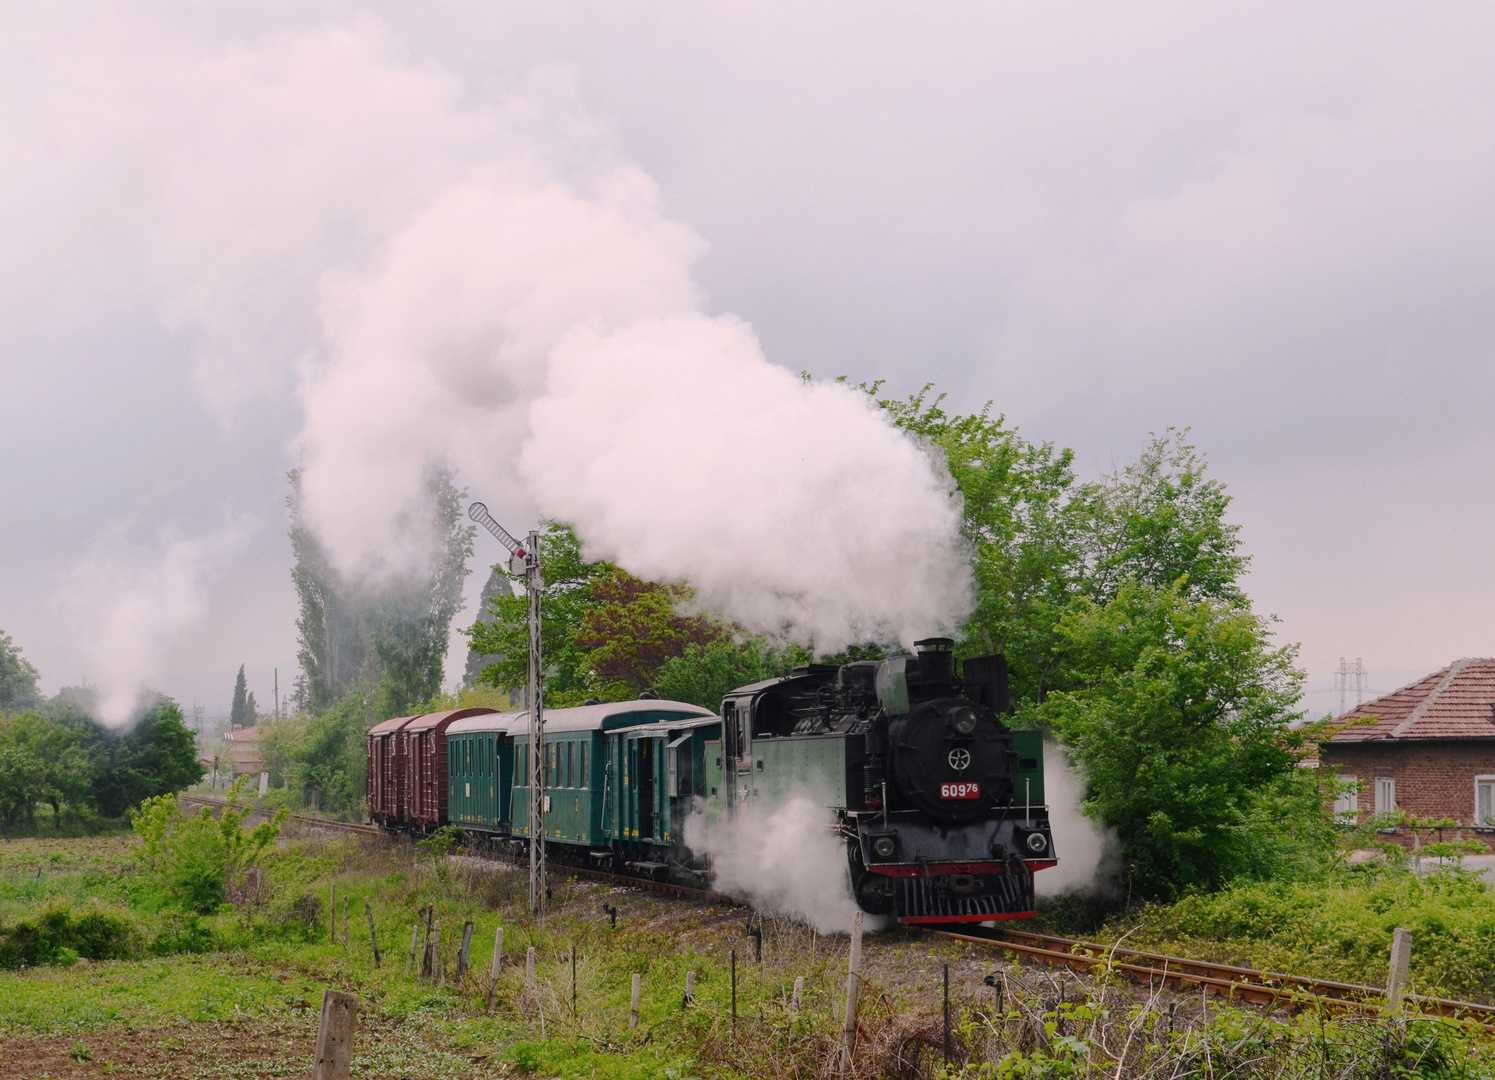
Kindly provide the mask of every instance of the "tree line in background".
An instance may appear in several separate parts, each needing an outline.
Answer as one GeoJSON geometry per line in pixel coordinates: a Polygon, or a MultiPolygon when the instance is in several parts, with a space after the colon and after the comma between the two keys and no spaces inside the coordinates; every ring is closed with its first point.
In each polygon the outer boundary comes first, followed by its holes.
{"type": "Polygon", "coordinates": [[[70,825],[91,829],[110,819],[119,819],[147,798],[183,789],[201,780],[204,770],[198,762],[194,734],[185,726],[180,708],[168,698],[158,697],[129,728],[110,729],[94,721],[92,693],[88,688],[65,688],[49,700],[38,691],[38,674],[7,634],[0,633],[0,826],[7,830],[38,825],[39,812],[50,816],[50,826],[60,831],[70,825]]]}

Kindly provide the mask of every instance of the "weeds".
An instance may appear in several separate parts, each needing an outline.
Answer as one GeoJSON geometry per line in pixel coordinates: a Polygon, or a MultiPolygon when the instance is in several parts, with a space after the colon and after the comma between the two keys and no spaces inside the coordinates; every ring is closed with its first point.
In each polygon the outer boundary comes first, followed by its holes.
{"type": "MultiPolygon", "coordinates": [[[[896,930],[868,937],[863,1001],[854,1055],[842,1053],[841,1029],[847,942],[781,917],[753,917],[763,936],[760,965],[740,911],[709,908],[553,875],[554,899],[543,922],[526,916],[524,871],[459,854],[436,855],[403,841],[303,838],[265,853],[255,890],[228,891],[243,903],[198,916],[166,904],[147,874],[129,878],[124,907],[103,909],[138,933],[136,959],[35,969],[0,977],[0,1030],[6,1039],[55,1039],[58,1058],[86,1032],[136,1031],[146,1065],[182,1053],[204,1054],[218,1073],[263,1077],[307,1070],[321,991],[330,986],[355,991],[362,1001],[355,1064],[361,1075],[605,1077],[762,1077],[768,1080],[1004,1080],[1033,1077],[1210,1078],[1489,1075],[1488,1045],[1455,1023],[1414,1018],[1403,1025],[1304,1013],[1296,1016],[1133,987],[1103,973],[1092,979],[1015,964],[981,947],[896,930]],[[443,988],[412,974],[408,940],[427,905],[442,925],[443,988]],[[327,897],[332,884],[355,912],[346,948],[327,933],[327,897]],[[268,1032],[261,1048],[203,1050],[206,1030],[268,1032]],[[491,1013],[486,1006],[494,933],[502,925],[505,955],[491,1013]],[[475,923],[467,974],[455,982],[456,950],[464,921],[475,923]],[[951,968],[951,1022],[947,1056],[940,1004],[943,966],[951,968]],[[385,962],[374,969],[367,922],[356,918],[368,897],[385,962]],[[644,979],[640,1023],[628,1024],[632,974],[644,979]],[[686,972],[696,972],[695,1004],[682,1002],[686,972]],[[524,956],[534,946],[537,960],[533,985],[525,979],[524,956]],[[732,1011],[731,954],[737,952],[737,1011],[732,1011]],[[800,1009],[790,1003],[795,978],[805,979],[800,1009]],[[603,904],[620,912],[613,928],[603,904]]],[[[82,917],[92,861],[78,857],[50,886],[82,917]]],[[[34,870],[0,876],[0,903],[34,886],[34,870]]]]}

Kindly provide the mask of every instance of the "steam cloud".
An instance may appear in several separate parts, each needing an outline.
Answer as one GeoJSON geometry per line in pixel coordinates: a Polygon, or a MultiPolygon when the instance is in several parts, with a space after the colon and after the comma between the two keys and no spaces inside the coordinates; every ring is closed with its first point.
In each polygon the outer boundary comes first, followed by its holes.
{"type": "Polygon", "coordinates": [[[769,813],[753,805],[736,813],[730,821],[709,829],[704,813],[693,814],[686,821],[685,840],[692,851],[710,853],[715,876],[713,888],[734,895],[751,898],[765,909],[796,917],[824,933],[850,931],[855,910],[844,843],[832,832],[833,814],[811,797],[795,797],[779,804],[769,813]]]}
{"type": "Polygon", "coordinates": [[[0,108],[0,137],[36,158],[0,177],[0,232],[24,240],[0,252],[0,284],[35,302],[9,305],[34,333],[107,295],[124,307],[147,307],[194,346],[197,386],[227,416],[248,397],[297,386],[304,409],[303,510],[345,570],[400,570],[418,564],[428,546],[406,535],[426,467],[437,458],[457,465],[464,483],[516,531],[539,514],[573,523],[589,553],[648,577],[691,581],[704,604],[747,627],[832,647],[853,638],[903,639],[956,627],[971,607],[970,574],[959,533],[960,507],[944,464],[901,434],[853,388],[807,384],[769,363],[745,321],[709,312],[692,268],[706,246],[693,231],[665,217],[654,181],[619,155],[561,77],[538,72],[503,102],[479,104],[435,65],[410,61],[378,20],[367,17],[216,46],[125,8],[102,7],[78,19],[36,10],[0,52],[18,95],[0,108]]]}
{"type": "Polygon", "coordinates": [[[87,675],[99,692],[97,703],[98,719],[114,726],[130,720],[137,713],[143,684],[160,673],[161,662],[171,642],[203,619],[208,614],[207,585],[212,576],[223,569],[248,540],[248,531],[242,523],[231,523],[203,537],[170,539],[159,556],[129,545],[120,529],[107,534],[70,573],[63,600],[90,666],[87,675]]]}
{"type": "Polygon", "coordinates": [[[1080,807],[1084,794],[1084,785],[1062,746],[1047,738],[1044,743],[1044,770],[1045,790],[1058,864],[1035,875],[1035,891],[1040,896],[1053,896],[1076,890],[1109,893],[1116,888],[1116,876],[1120,866],[1120,845],[1115,833],[1082,814],[1080,807]]]}
{"type": "Polygon", "coordinates": [[[377,267],[326,284],[324,309],[331,363],[305,386],[307,515],[346,564],[372,566],[404,557],[389,515],[416,491],[420,470],[433,456],[451,460],[479,491],[509,493],[499,514],[510,518],[514,497],[576,527],[589,555],[609,559],[644,577],[692,582],[702,604],[751,629],[835,646],[857,638],[902,639],[956,626],[970,608],[970,580],[959,539],[960,507],[944,465],[897,430],[857,391],[838,385],[811,386],[768,362],[749,326],[735,317],[704,315],[689,268],[703,247],[690,231],[663,218],[654,184],[633,165],[619,164],[582,189],[490,165],[440,195],[395,237],[377,267]]]}

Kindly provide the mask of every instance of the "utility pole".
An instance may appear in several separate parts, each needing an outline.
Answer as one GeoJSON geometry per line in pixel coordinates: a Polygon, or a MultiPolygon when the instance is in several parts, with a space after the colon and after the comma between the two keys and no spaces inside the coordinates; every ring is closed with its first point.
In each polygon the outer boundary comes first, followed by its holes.
{"type": "Polygon", "coordinates": [[[280,719],[280,703],[278,685],[278,667],[274,669],[274,713],[276,720],[280,719]]]}
{"type": "Polygon", "coordinates": [[[530,866],[529,897],[531,914],[539,916],[543,911],[546,892],[545,835],[546,806],[544,760],[543,673],[541,639],[541,594],[543,587],[539,557],[539,533],[533,529],[529,534],[526,548],[491,517],[483,503],[474,502],[469,505],[468,516],[483,526],[502,542],[511,553],[510,572],[525,575],[529,603],[528,610],[529,651],[526,695],[529,708],[529,843],[530,866]]]}

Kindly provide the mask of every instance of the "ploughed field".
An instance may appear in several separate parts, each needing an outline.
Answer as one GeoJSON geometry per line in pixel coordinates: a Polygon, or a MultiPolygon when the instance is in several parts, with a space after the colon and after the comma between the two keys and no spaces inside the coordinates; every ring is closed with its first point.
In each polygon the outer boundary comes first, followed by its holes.
{"type": "Polygon", "coordinates": [[[944,970],[948,968],[952,1072],[975,1076],[1364,1075],[1366,1067],[1436,1059],[1484,1072],[1488,1045],[1470,1032],[1416,1023],[1400,1034],[1371,1020],[1275,1015],[1012,962],[986,947],[898,929],[869,935],[863,945],[864,986],[854,1055],[844,1070],[841,1054],[848,939],[794,921],[556,876],[547,916],[539,925],[525,915],[526,879],[521,869],[464,857],[437,857],[406,843],[364,837],[293,839],[271,855],[260,882],[233,882],[229,904],[208,917],[186,915],[133,857],[130,837],[0,843],[0,1077],[310,1077],[320,995],[329,987],[351,991],[361,999],[353,1075],[364,1077],[810,1077],[935,1076],[945,1067],[944,970]],[[443,985],[421,979],[411,965],[411,935],[427,905],[440,923],[443,985]],[[503,925],[505,961],[488,1011],[488,973],[496,927],[503,925]],[[457,981],[457,949],[467,920],[473,923],[470,970],[457,981]],[[630,988],[633,973],[642,976],[639,1023],[630,1024],[630,988]],[[375,968],[364,899],[373,917],[384,964],[375,968]],[[681,1007],[687,971],[697,972],[695,1005],[681,1007]],[[534,984],[526,986],[525,953],[533,945],[537,961],[534,984]],[[737,1017],[732,1012],[732,952],[736,951],[737,1017]],[[329,896],[336,887],[336,925],[329,927],[329,896]],[[761,930],[762,960],[745,928],[761,930]],[[799,978],[804,980],[800,1009],[790,999],[799,978]]]}

